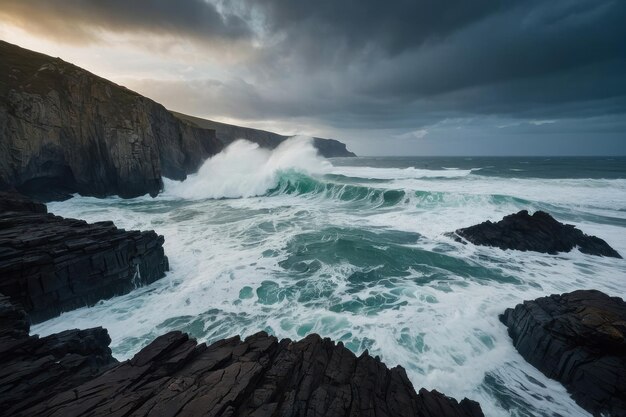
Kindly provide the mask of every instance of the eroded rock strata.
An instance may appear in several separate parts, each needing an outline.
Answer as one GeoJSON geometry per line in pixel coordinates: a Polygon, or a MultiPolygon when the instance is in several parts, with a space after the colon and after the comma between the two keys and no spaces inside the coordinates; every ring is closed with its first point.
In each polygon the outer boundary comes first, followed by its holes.
{"type": "Polygon", "coordinates": [[[491,246],[503,249],[512,249],[524,251],[535,251],[544,253],[555,254],[559,252],[568,252],[577,247],[583,253],[602,256],[621,258],[620,254],[612,248],[603,240],[597,237],[587,235],[572,225],[560,223],[547,213],[538,211],[531,215],[525,209],[517,213],[506,216],[500,221],[495,223],[488,221],[469,227],[456,230],[456,235],[476,245],[491,246]]]}
{"type": "Polygon", "coordinates": [[[516,348],[527,361],[540,370],[547,376],[563,383],[577,403],[596,416],[626,416],[626,303],[620,298],[612,297],[595,290],[580,290],[569,293],[540,298],[517,305],[514,309],[507,309],[499,318],[505,324],[516,348]]]}
{"type": "Polygon", "coordinates": [[[29,322],[27,314],[21,307],[11,302],[9,298],[0,294],[0,415],[8,416],[27,415],[23,410],[36,406],[56,393],[69,390],[92,379],[118,363],[112,356],[109,347],[110,339],[106,330],[101,328],[82,330],[70,330],[45,337],[29,336],[29,322]]]}
{"type": "MultiPolygon", "coordinates": [[[[99,222],[91,224],[81,220],[65,218],[42,212],[36,203],[29,204],[26,200],[22,200],[24,211],[0,211],[0,291],[22,305],[29,314],[33,322],[39,322],[76,308],[92,305],[100,300],[127,293],[139,286],[149,284],[162,277],[168,268],[168,261],[163,249],[164,238],[153,231],[128,231],[118,228],[111,222],[99,222]]],[[[6,201],[0,195],[0,207],[6,201]]],[[[12,203],[14,209],[21,210],[12,203]]]]}
{"type": "Polygon", "coordinates": [[[477,417],[483,415],[478,404],[466,399],[460,403],[435,391],[430,392],[423,389],[416,393],[402,368],[387,369],[385,365],[366,353],[357,357],[344,347],[313,334],[298,342],[280,340],[260,332],[243,341],[236,337],[219,341],[209,346],[198,344],[181,332],[171,332],[156,339],[134,357],[102,375],[71,390],[60,393],[49,399],[23,411],[23,415],[58,416],[258,416],[400,416],[477,417]]]}
{"type": "Polygon", "coordinates": [[[389,368],[366,352],[357,357],[342,345],[312,334],[301,341],[279,340],[261,332],[242,341],[237,337],[221,340],[209,346],[198,344],[186,334],[174,331],[159,337],[129,360],[119,364],[112,356],[109,347],[110,339],[105,329],[71,330],[41,338],[29,335],[28,317],[21,307],[0,294],[0,415],[21,416],[324,416],[332,417],[357,416],[478,417],[484,416],[478,403],[465,399],[459,402],[440,393],[423,389],[416,393],[402,368],[389,368]]]}

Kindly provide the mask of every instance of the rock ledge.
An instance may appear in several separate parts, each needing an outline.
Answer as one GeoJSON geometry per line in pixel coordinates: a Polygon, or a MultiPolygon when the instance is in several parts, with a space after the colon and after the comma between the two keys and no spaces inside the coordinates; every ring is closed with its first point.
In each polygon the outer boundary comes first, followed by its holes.
{"type": "Polygon", "coordinates": [[[568,293],[540,298],[517,305],[514,309],[507,309],[499,318],[505,324],[516,348],[525,359],[547,376],[563,383],[578,404],[595,415],[626,416],[626,303],[620,298],[612,297],[595,290],[581,290],[568,293]]]}
{"type": "Polygon", "coordinates": [[[569,252],[577,246],[582,253],[594,255],[621,258],[620,254],[613,249],[603,240],[597,237],[586,235],[572,225],[560,223],[547,213],[540,211],[535,212],[532,216],[525,209],[517,213],[506,216],[500,221],[495,223],[488,221],[470,227],[458,229],[455,233],[457,240],[462,241],[459,237],[477,245],[490,246],[506,249],[511,249],[525,251],[535,251],[544,253],[555,254],[559,252],[569,252]]]}

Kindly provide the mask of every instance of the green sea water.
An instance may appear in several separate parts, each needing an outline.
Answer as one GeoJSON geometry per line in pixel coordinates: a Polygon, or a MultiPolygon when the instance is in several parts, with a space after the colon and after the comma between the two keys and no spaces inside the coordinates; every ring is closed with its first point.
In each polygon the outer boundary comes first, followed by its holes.
{"type": "Polygon", "coordinates": [[[49,205],[50,212],[91,221],[110,220],[127,229],[153,229],[165,236],[165,248],[172,268],[164,279],[126,295],[68,313],[34,327],[33,331],[46,334],[68,328],[102,326],[110,330],[114,355],[120,359],[129,358],[158,335],[171,330],[182,330],[202,341],[210,342],[238,334],[245,336],[263,330],[282,338],[299,339],[312,332],[341,341],[357,354],[367,349],[390,366],[403,365],[416,388],[436,389],[459,399],[467,396],[480,402],[487,416],[585,416],[589,415],[572,401],[562,386],[528,365],[515,350],[497,315],[523,300],[584,288],[595,288],[616,296],[626,297],[626,261],[585,255],[577,251],[556,256],[458,244],[445,233],[524,209],[548,211],[559,220],[574,224],[587,233],[599,236],[624,255],[626,251],[626,158],[350,158],[325,161],[317,157],[309,142],[297,142],[269,153],[244,142],[207,162],[200,172],[183,182],[166,181],[165,192],[155,199],[144,197],[130,200],[78,197],[49,205]]]}

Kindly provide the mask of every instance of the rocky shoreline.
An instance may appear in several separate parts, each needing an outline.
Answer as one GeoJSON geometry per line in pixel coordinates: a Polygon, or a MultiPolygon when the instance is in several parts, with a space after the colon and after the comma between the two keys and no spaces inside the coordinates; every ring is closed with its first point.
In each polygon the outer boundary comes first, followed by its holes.
{"type": "Polygon", "coordinates": [[[90,224],[81,220],[63,218],[47,213],[45,205],[36,203],[14,193],[0,193],[0,292],[23,306],[34,324],[56,316],[65,311],[94,304],[100,300],[127,293],[140,286],[149,284],[163,277],[168,269],[168,260],[163,251],[164,238],[153,231],[126,231],[118,228],[111,222],[101,222],[90,224]]]}
{"type": "MultiPolygon", "coordinates": [[[[120,363],[111,355],[109,333],[103,328],[69,330],[41,338],[29,335],[30,322],[40,322],[66,311],[134,290],[163,276],[168,267],[161,237],[154,232],[126,231],[115,227],[112,222],[88,223],[47,214],[46,206],[15,193],[0,193],[0,374],[0,415],[23,416],[106,416],[115,415],[198,416],[202,415],[255,416],[394,416],[483,417],[479,403],[466,399],[459,401],[437,392],[421,389],[416,392],[402,367],[389,368],[366,351],[358,357],[342,345],[313,334],[299,341],[281,340],[262,332],[242,340],[237,336],[205,345],[176,330],[158,337],[129,360],[120,363]]],[[[536,299],[506,310],[500,317],[521,356],[547,376],[562,382],[579,405],[595,415],[626,416],[626,302],[597,291],[586,290],[536,299]]],[[[538,238],[533,227],[519,227],[519,219],[546,222],[569,236],[591,238],[594,243],[601,240],[557,222],[546,214],[521,212],[495,224],[487,222],[475,227],[487,236],[495,226],[499,236],[513,235],[518,240],[530,233],[529,243],[538,238]]],[[[458,235],[470,236],[466,229],[458,235]]]]}
{"type": "Polygon", "coordinates": [[[525,302],[505,311],[499,318],[507,327],[515,347],[526,360],[550,378],[560,381],[568,390],[576,402],[595,416],[626,416],[626,302],[620,298],[612,297],[595,290],[580,290],[560,295],[553,295],[525,302]]]}
{"type": "Polygon", "coordinates": [[[421,390],[417,394],[401,366],[390,369],[366,352],[358,357],[342,345],[312,334],[300,341],[280,340],[261,332],[242,340],[238,337],[221,340],[210,345],[199,344],[186,334],[176,331],[160,336],[129,360],[119,363],[111,356],[110,339],[105,329],[70,330],[42,338],[28,335],[28,317],[23,310],[0,294],[0,414],[10,416],[243,416],[406,416],[435,417],[483,417],[479,403],[466,399],[459,402],[436,391],[421,390]]]}
{"type": "Polygon", "coordinates": [[[436,391],[415,391],[401,366],[390,369],[366,352],[358,357],[342,345],[313,334],[300,341],[280,340],[261,332],[242,340],[238,337],[221,340],[210,345],[199,344],[184,333],[174,331],[160,336],[129,360],[119,364],[112,356],[106,329],[69,330],[41,338],[29,335],[30,323],[44,320],[71,309],[92,304],[98,300],[127,292],[161,277],[167,268],[167,259],[162,251],[163,237],[153,232],[125,231],[108,222],[91,223],[47,214],[45,206],[13,193],[0,193],[0,359],[0,414],[15,416],[107,416],[118,415],[197,416],[204,415],[253,416],[358,416],[482,417],[479,403],[466,399],[459,402],[436,391]]]}

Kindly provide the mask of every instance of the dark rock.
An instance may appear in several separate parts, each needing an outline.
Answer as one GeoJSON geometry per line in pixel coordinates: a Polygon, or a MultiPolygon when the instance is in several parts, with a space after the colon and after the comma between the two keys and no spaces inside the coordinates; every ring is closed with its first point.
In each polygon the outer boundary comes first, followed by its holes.
{"type": "Polygon", "coordinates": [[[42,338],[35,336],[28,336],[29,327],[26,312],[15,304],[9,302],[9,298],[0,294],[0,415],[13,416],[20,414],[23,410],[37,405],[58,393],[73,389],[99,375],[116,364],[109,348],[110,339],[106,330],[99,328],[84,330],[70,330],[42,338]]]}
{"type": "Polygon", "coordinates": [[[156,339],[134,357],[95,379],[25,409],[18,415],[59,416],[119,416],[131,414],[135,416],[338,416],[386,416],[483,417],[479,404],[466,399],[460,402],[434,391],[421,390],[416,394],[402,367],[390,369],[366,353],[358,357],[342,346],[313,334],[300,341],[279,340],[264,333],[258,333],[242,341],[238,337],[222,340],[209,346],[198,344],[183,333],[171,332],[156,339]]]}
{"type": "Polygon", "coordinates": [[[580,290],[569,293],[540,298],[517,305],[514,309],[507,309],[499,318],[505,324],[516,348],[525,359],[547,376],[563,383],[578,404],[596,416],[626,416],[626,303],[620,298],[612,297],[595,290],[580,290]]]}
{"type": "MultiPolygon", "coordinates": [[[[172,112],[175,116],[200,128],[211,129],[215,130],[218,138],[226,145],[227,145],[238,139],[244,139],[258,144],[262,147],[270,149],[276,148],[280,143],[290,137],[275,133],[257,129],[242,127],[186,115],[176,112],[172,112]]],[[[313,144],[321,156],[328,158],[333,157],[355,157],[356,155],[348,150],[345,144],[334,139],[313,138],[313,144]]]]}
{"type": "Polygon", "coordinates": [[[45,199],[62,199],[73,193],[96,196],[117,195],[124,197],[133,197],[145,194],[155,195],[162,189],[162,176],[182,180],[188,173],[195,172],[206,158],[220,151],[224,146],[212,130],[198,128],[175,117],[160,104],[64,61],[31,51],[0,41],[0,189],[14,188],[23,193],[45,199]]]}
{"type": "Polygon", "coordinates": [[[45,204],[36,202],[16,192],[0,192],[0,213],[9,211],[39,213],[47,213],[47,208],[45,204]]]}
{"type": "MultiPolygon", "coordinates": [[[[0,216],[0,292],[21,304],[34,322],[39,322],[76,308],[93,305],[100,300],[127,293],[139,286],[151,283],[164,276],[169,265],[162,246],[165,239],[152,231],[126,231],[118,228],[111,222],[101,222],[90,224],[82,220],[68,219],[40,212],[1,211],[0,216]]],[[[5,203],[0,195],[0,205],[5,203]]]]}
{"type": "Polygon", "coordinates": [[[512,249],[524,251],[534,251],[552,254],[560,252],[569,252],[577,246],[582,253],[603,256],[621,258],[621,256],[603,240],[597,237],[586,235],[572,225],[560,223],[547,213],[540,211],[535,212],[532,216],[525,210],[506,216],[500,221],[495,223],[488,221],[469,227],[456,230],[457,241],[459,237],[477,245],[491,246],[503,249],[512,249]]]}

